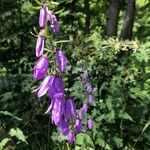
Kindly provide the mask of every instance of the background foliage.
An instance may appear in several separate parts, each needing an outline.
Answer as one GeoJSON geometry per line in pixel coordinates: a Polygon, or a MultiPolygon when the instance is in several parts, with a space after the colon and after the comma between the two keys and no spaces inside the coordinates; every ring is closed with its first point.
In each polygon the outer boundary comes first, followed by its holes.
{"type": "MultiPolygon", "coordinates": [[[[38,4],[32,0],[28,1],[24,0],[1,0],[0,3],[0,90],[0,149],[46,150],[51,149],[61,150],[72,149],[80,150],[81,149],[98,149],[115,150],[119,149],[126,150],[150,150],[150,70],[150,44],[149,40],[150,30],[150,23],[149,10],[150,2],[145,0],[137,0],[137,9],[134,27],[134,36],[132,41],[119,41],[115,38],[109,38],[105,36],[106,13],[107,1],[90,0],[91,16],[91,34],[87,36],[84,32],[84,25],[85,19],[83,1],[81,0],[76,3],[75,9],[71,9],[71,1],[65,1],[57,0],[61,3],[53,9],[56,12],[60,11],[57,15],[59,19],[61,26],[60,40],[74,39],[69,43],[63,44],[63,48],[69,59],[70,64],[64,76],[65,86],[68,91],[77,103],[79,107],[86,97],[80,79],[82,72],[81,68],[86,68],[90,76],[90,81],[94,88],[95,101],[88,112],[87,117],[91,116],[95,122],[93,131],[84,129],[82,133],[77,136],[74,144],[69,148],[64,137],[57,132],[56,128],[51,125],[49,116],[44,114],[49,102],[46,96],[38,100],[35,95],[30,91],[38,85],[33,79],[32,74],[35,61],[35,46],[36,38],[30,33],[37,34],[38,26],[38,4]]],[[[119,25],[121,26],[123,11],[120,16],[119,25]]]]}

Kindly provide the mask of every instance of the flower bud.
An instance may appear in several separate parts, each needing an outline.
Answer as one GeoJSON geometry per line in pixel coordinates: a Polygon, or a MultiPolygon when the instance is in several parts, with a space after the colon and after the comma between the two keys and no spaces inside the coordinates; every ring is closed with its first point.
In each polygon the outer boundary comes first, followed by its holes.
{"type": "Polygon", "coordinates": [[[88,110],[88,106],[87,103],[84,103],[80,111],[79,112],[79,118],[82,119],[84,115],[88,110]]]}
{"type": "Polygon", "coordinates": [[[42,29],[43,28],[46,26],[47,22],[48,11],[48,7],[47,6],[43,6],[40,10],[39,17],[39,25],[42,29]]]}
{"type": "Polygon", "coordinates": [[[68,136],[67,134],[68,139],[68,143],[71,144],[72,144],[75,138],[75,135],[73,131],[69,131],[68,136]]]}
{"type": "Polygon", "coordinates": [[[77,119],[74,126],[76,133],[78,133],[82,131],[82,120],[81,119],[77,119]]]}
{"type": "Polygon", "coordinates": [[[92,119],[89,119],[88,122],[88,128],[91,129],[92,129],[94,124],[92,119]]]}
{"type": "Polygon", "coordinates": [[[45,56],[44,56],[40,58],[37,62],[34,67],[34,79],[38,80],[41,79],[46,75],[48,67],[48,58],[45,56]]]}
{"type": "Polygon", "coordinates": [[[57,49],[56,52],[55,57],[57,66],[60,72],[64,72],[67,66],[68,61],[64,53],[59,49],[57,49]]]}
{"type": "Polygon", "coordinates": [[[88,95],[88,101],[89,103],[93,103],[94,99],[93,95],[88,95]]]}
{"type": "Polygon", "coordinates": [[[49,18],[51,25],[52,30],[54,33],[58,33],[59,31],[59,24],[57,19],[55,15],[51,13],[49,13],[49,18]]]}
{"type": "Polygon", "coordinates": [[[40,35],[39,34],[37,39],[36,46],[36,57],[41,57],[39,56],[43,55],[44,45],[44,36],[40,35]]]}
{"type": "Polygon", "coordinates": [[[64,115],[66,120],[70,119],[69,118],[69,117],[73,119],[77,118],[76,117],[76,106],[74,102],[71,98],[67,99],[66,98],[65,105],[65,111],[64,115]]]}
{"type": "Polygon", "coordinates": [[[93,90],[91,84],[88,83],[87,86],[87,93],[90,94],[94,91],[93,90]]]}

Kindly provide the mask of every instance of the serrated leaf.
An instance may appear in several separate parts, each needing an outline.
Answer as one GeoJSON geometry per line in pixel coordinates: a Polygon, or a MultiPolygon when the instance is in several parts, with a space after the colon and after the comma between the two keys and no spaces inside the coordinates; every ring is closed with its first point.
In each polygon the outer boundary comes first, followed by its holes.
{"type": "Polygon", "coordinates": [[[11,131],[10,129],[9,135],[13,137],[14,136],[21,141],[27,143],[26,138],[22,131],[23,130],[21,130],[18,128],[11,128],[11,131]]]}
{"type": "Polygon", "coordinates": [[[96,140],[96,144],[97,144],[103,148],[107,150],[112,150],[110,147],[103,139],[99,138],[96,140]]]}

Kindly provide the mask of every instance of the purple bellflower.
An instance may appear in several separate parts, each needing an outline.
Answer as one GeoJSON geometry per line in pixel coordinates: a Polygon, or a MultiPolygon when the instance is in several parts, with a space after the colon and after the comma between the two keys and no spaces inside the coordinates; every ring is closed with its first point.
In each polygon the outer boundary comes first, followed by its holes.
{"type": "Polygon", "coordinates": [[[58,33],[59,31],[59,24],[57,19],[55,15],[51,13],[53,12],[49,11],[49,18],[52,30],[54,33],[58,33]]]}
{"type": "Polygon", "coordinates": [[[36,57],[41,57],[39,56],[43,55],[44,45],[45,41],[44,40],[44,36],[40,35],[39,34],[37,39],[36,46],[36,57]]]}
{"type": "Polygon", "coordinates": [[[59,49],[57,49],[56,52],[55,57],[57,66],[60,72],[64,72],[67,66],[68,61],[64,53],[59,49]]]}
{"type": "Polygon", "coordinates": [[[82,119],[84,115],[88,110],[88,106],[87,103],[84,103],[80,111],[79,112],[79,118],[82,119]]]}
{"type": "Polygon", "coordinates": [[[59,76],[55,76],[54,79],[52,86],[49,88],[48,93],[50,98],[53,99],[59,95],[62,95],[63,97],[64,93],[64,85],[61,77],[59,76]]]}
{"type": "Polygon", "coordinates": [[[83,84],[86,84],[88,80],[88,75],[87,71],[85,72],[84,73],[81,79],[81,80],[83,84]]]}
{"type": "Polygon", "coordinates": [[[55,125],[58,126],[61,120],[62,115],[64,114],[64,101],[61,97],[59,98],[55,98],[54,103],[52,110],[52,117],[51,115],[52,123],[53,121],[55,125]]]}
{"type": "Polygon", "coordinates": [[[91,84],[88,83],[87,86],[87,93],[90,94],[94,91],[93,90],[91,84]]]}
{"type": "Polygon", "coordinates": [[[74,125],[74,130],[75,128],[76,133],[78,133],[82,131],[82,120],[81,119],[77,119],[74,125]]]}
{"type": "Polygon", "coordinates": [[[75,135],[73,131],[69,131],[68,136],[67,134],[68,139],[68,143],[71,144],[72,144],[75,138],[75,135]]]}
{"type": "Polygon", "coordinates": [[[67,121],[69,118],[75,119],[76,117],[76,106],[74,102],[71,98],[67,99],[66,98],[65,105],[65,111],[64,116],[67,121]]]}
{"type": "Polygon", "coordinates": [[[92,129],[94,124],[92,119],[89,119],[87,124],[89,129],[92,129]]]}
{"type": "Polygon", "coordinates": [[[46,75],[48,67],[48,62],[49,64],[47,56],[42,56],[37,62],[34,67],[34,79],[38,80],[41,79],[46,75]]]}
{"type": "Polygon", "coordinates": [[[88,101],[89,103],[93,103],[94,100],[94,96],[92,95],[88,95],[88,101]]]}
{"type": "Polygon", "coordinates": [[[40,28],[44,28],[45,27],[47,23],[48,11],[48,7],[44,5],[43,5],[41,9],[40,8],[39,20],[39,24],[40,28]]]}

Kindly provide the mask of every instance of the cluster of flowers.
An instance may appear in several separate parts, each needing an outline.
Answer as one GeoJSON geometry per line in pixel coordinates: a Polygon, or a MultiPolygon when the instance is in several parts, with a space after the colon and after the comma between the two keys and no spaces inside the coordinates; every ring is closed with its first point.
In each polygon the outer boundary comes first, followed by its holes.
{"type": "MultiPolygon", "coordinates": [[[[47,25],[49,21],[52,30],[54,34],[55,33],[59,32],[59,24],[55,15],[50,11],[45,3],[41,7],[40,11],[39,20],[39,25],[41,29],[41,30],[38,36],[36,46],[36,56],[38,60],[37,61],[34,67],[34,78],[35,80],[39,80],[43,79],[43,80],[40,86],[35,90],[37,94],[37,97],[41,97],[45,94],[48,93],[51,103],[46,112],[47,113],[51,112],[51,119],[52,123],[56,125],[59,128],[60,132],[68,138],[68,143],[72,143],[74,141],[75,137],[76,134],[82,131],[82,121],[83,115],[87,112],[89,103],[92,103],[93,99],[92,92],[92,87],[88,82],[88,76],[86,72],[82,78],[82,82],[86,89],[88,94],[88,102],[83,104],[82,108],[78,111],[77,112],[76,106],[73,99],[69,97],[65,98],[65,93],[64,84],[62,78],[60,74],[64,72],[66,69],[68,62],[68,61],[65,54],[64,53],[60,48],[56,48],[55,52],[55,56],[54,56],[57,67],[59,71],[58,75],[47,75],[49,62],[48,58],[45,53],[44,55],[45,38],[43,32],[44,29],[47,25]]],[[[93,122],[90,118],[88,121],[88,128],[92,130],[93,124],[93,122]]]]}

